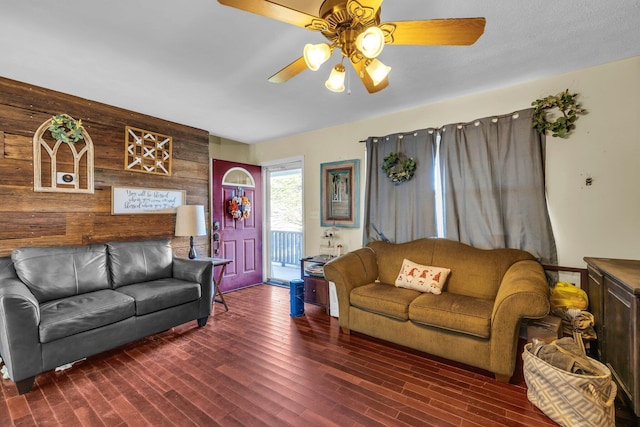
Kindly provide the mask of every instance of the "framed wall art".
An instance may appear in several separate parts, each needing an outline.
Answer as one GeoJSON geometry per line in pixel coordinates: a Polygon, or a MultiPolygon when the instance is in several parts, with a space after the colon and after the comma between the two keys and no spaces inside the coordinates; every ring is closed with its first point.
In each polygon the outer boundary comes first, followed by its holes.
{"type": "Polygon", "coordinates": [[[359,228],[359,215],[360,211],[359,202],[359,180],[360,174],[359,165],[360,161],[357,159],[352,160],[324,163],[320,165],[321,181],[321,226],[331,226],[353,228],[359,228]]]}
{"type": "Polygon", "coordinates": [[[123,214],[171,214],[176,213],[176,207],[186,203],[186,191],[182,190],[176,190],[148,188],[112,187],[112,215],[123,214]]]}
{"type": "Polygon", "coordinates": [[[171,176],[172,152],[172,146],[173,140],[171,136],[136,128],[130,126],[126,126],[125,131],[125,146],[124,169],[130,171],[171,176]]]}

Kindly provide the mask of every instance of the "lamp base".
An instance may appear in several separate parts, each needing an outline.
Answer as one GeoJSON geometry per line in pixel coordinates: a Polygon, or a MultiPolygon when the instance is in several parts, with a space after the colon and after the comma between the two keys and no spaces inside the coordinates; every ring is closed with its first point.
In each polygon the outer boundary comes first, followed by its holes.
{"type": "Polygon", "coordinates": [[[194,237],[192,236],[190,236],[190,248],[188,256],[189,259],[196,259],[197,257],[197,253],[194,244],[194,237]]]}

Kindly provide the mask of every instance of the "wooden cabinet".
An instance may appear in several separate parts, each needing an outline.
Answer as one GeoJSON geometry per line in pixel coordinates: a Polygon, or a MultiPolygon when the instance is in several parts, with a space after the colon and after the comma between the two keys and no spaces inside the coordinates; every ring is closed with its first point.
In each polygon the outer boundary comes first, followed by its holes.
{"type": "Polygon", "coordinates": [[[318,305],[324,308],[328,313],[329,307],[329,286],[327,281],[320,275],[311,274],[307,271],[307,267],[315,264],[321,266],[327,262],[332,258],[325,256],[312,256],[312,257],[301,258],[301,277],[304,282],[304,301],[307,303],[318,305]]]}
{"type": "Polygon", "coordinates": [[[636,416],[640,415],[640,261],[598,258],[583,258],[587,262],[589,278],[586,289],[590,302],[590,309],[595,318],[595,327],[598,337],[597,354],[601,361],[610,368],[622,394],[628,399],[636,416]]]}

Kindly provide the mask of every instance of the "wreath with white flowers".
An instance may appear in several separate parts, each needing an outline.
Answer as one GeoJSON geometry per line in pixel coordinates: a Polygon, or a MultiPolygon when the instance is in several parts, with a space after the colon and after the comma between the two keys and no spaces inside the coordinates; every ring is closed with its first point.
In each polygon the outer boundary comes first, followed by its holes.
{"type": "Polygon", "coordinates": [[[52,117],[48,129],[50,132],[52,137],[57,140],[68,143],[75,143],[84,138],[82,133],[83,127],[81,120],[77,120],[77,121],[67,114],[59,114],[52,117]]]}
{"type": "Polygon", "coordinates": [[[387,156],[385,157],[381,168],[394,184],[399,184],[409,180],[414,176],[417,165],[413,158],[407,158],[405,154],[392,152],[387,156]]]}
{"type": "Polygon", "coordinates": [[[238,220],[242,220],[250,216],[251,208],[251,204],[249,198],[244,195],[244,193],[239,191],[228,203],[228,212],[233,218],[238,220]]]}

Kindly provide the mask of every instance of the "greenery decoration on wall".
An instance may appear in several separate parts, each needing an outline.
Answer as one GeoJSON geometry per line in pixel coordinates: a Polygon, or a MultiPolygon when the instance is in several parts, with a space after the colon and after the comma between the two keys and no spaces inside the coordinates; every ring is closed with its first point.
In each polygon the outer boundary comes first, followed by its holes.
{"type": "Polygon", "coordinates": [[[77,120],[77,121],[67,114],[59,114],[52,117],[48,129],[50,132],[52,137],[57,140],[68,143],[75,143],[84,138],[82,132],[83,128],[81,120],[77,120]]]}
{"type": "Polygon", "coordinates": [[[405,154],[392,152],[384,158],[382,169],[394,184],[399,184],[409,180],[414,176],[417,165],[413,158],[407,158],[405,154]]]}
{"type": "Polygon", "coordinates": [[[565,138],[575,127],[575,122],[580,114],[584,114],[587,112],[576,101],[577,94],[571,94],[568,89],[556,95],[551,95],[544,98],[535,100],[531,105],[535,107],[532,126],[542,135],[547,131],[551,132],[553,137],[558,137],[565,138]],[[554,110],[560,114],[555,120],[551,121],[547,118],[547,114],[550,110],[554,110]]]}

